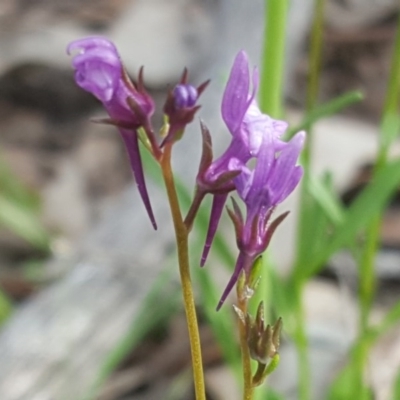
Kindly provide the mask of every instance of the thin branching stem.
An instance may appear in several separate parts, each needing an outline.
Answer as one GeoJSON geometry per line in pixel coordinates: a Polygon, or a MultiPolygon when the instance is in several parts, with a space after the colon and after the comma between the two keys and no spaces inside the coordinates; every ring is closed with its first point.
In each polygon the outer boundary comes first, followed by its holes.
{"type": "Polygon", "coordinates": [[[190,342],[195,390],[196,400],[206,400],[205,391],[204,378],[200,338],[190,273],[188,245],[188,231],[183,221],[181,213],[172,170],[171,165],[171,159],[172,143],[166,143],[160,162],[164,181],[166,188],[175,231],[179,265],[179,269],[182,287],[184,303],[190,342]]]}

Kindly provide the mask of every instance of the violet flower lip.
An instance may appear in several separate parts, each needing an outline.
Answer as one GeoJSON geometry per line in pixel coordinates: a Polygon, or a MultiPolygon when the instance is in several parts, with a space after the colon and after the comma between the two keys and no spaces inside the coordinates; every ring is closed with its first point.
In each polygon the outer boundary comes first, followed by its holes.
{"type": "Polygon", "coordinates": [[[77,52],[73,57],[72,64],[75,70],[75,80],[78,86],[91,93],[102,102],[110,117],[118,128],[126,146],[133,174],[141,197],[152,224],[155,229],[157,228],[145,182],[142,163],[139,148],[137,130],[146,123],[154,112],[154,101],[145,90],[139,74],[138,86],[134,85],[129,81],[124,69],[115,45],[106,38],[94,36],[77,40],[70,43],[67,48],[67,53],[77,52]]]}

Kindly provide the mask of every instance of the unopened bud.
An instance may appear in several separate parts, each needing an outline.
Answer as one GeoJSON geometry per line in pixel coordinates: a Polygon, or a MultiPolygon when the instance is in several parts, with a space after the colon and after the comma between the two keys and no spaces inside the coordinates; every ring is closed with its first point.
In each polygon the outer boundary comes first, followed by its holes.
{"type": "Polygon", "coordinates": [[[264,309],[262,301],[257,310],[256,318],[254,319],[248,315],[246,319],[246,324],[247,340],[251,357],[261,364],[267,365],[270,359],[274,358],[276,354],[278,354],[280,342],[280,335],[282,327],[282,320],[280,317],[273,326],[269,325],[265,326],[264,317],[264,309]]]}
{"type": "Polygon", "coordinates": [[[197,89],[193,86],[188,84],[179,84],[174,87],[173,94],[176,108],[180,109],[193,107],[196,103],[198,97],[198,93],[197,89]]]}

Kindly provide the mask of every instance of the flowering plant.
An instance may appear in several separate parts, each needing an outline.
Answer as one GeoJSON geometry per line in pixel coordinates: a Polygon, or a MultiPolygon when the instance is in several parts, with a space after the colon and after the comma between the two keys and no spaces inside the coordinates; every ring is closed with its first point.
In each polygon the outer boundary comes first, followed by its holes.
{"type": "Polygon", "coordinates": [[[155,107],[151,95],[145,90],[142,68],[136,84],[132,82],[124,68],[115,46],[103,37],[90,37],[72,42],[68,47],[68,53],[74,53],[72,64],[75,70],[76,83],[101,101],[109,116],[101,122],[116,125],[126,146],[136,184],[152,224],[157,228],[145,181],[139,145],[140,140],[161,167],[175,229],[180,272],[192,352],[196,399],[205,399],[199,334],[190,277],[188,239],[193,223],[203,199],[208,194],[213,195],[213,201],[208,232],[200,265],[204,265],[229,193],[236,192],[246,208],[245,218],[236,200],[232,199],[233,206],[228,213],[234,225],[239,253],[233,274],[226,287],[216,309],[221,307],[234,285],[237,284],[238,299],[235,307],[239,317],[245,381],[245,393],[251,395],[253,386],[259,385],[277,364],[280,332],[282,324],[281,319],[272,327],[264,324],[263,307],[261,303],[254,320],[247,310],[248,293],[256,288],[253,270],[259,256],[266,250],[274,231],[287,215],[287,212],[271,221],[274,210],[296,187],[302,177],[302,169],[297,162],[305,137],[304,132],[300,132],[287,143],[281,139],[288,125],[284,121],[276,120],[261,112],[255,98],[258,85],[258,71],[249,72],[249,62],[245,52],[240,51],[236,57],[222,98],[222,117],[232,137],[231,142],[223,154],[213,161],[211,134],[202,121],[203,150],[196,182],[195,195],[185,219],[182,215],[171,166],[172,148],[184,133],[186,126],[194,120],[195,115],[200,108],[198,98],[208,85],[208,81],[196,87],[188,83],[188,75],[186,69],[179,83],[169,92],[163,108],[166,122],[162,129],[164,133],[162,141],[154,132],[151,120],[155,107]],[[258,369],[253,378],[249,374],[249,360],[251,356],[258,362],[258,369]]]}

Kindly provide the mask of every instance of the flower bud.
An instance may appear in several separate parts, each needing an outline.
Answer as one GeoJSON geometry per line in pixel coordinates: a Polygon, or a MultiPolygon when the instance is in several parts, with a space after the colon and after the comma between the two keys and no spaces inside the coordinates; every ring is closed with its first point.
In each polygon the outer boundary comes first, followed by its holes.
{"type": "Polygon", "coordinates": [[[264,317],[264,307],[262,301],[258,308],[255,320],[248,314],[246,317],[246,326],[247,340],[251,358],[259,362],[260,364],[267,365],[270,359],[271,359],[278,353],[280,344],[280,335],[282,327],[282,320],[280,317],[273,326],[269,325],[265,326],[264,317]]]}
{"type": "Polygon", "coordinates": [[[166,126],[169,128],[167,134],[161,145],[162,148],[167,143],[178,141],[182,136],[186,125],[193,121],[194,116],[201,106],[196,104],[199,97],[208,85],[209,81],[205,81],[200,85],[197,88],[187,83],[188,73],[185,68],[180,81],[172,90],[170,90],[163,108],[164,113],[167,118],[166,126]]]}
{"type": "Polygon", "coordinates": [[[197,89],[193,86],[188,84],[179,84],[175,86],[173,91],[173,95],[175,103],[175,107],[178,109],[189,108],[195,106],[198,97],[198,93],[197,89]]]}

